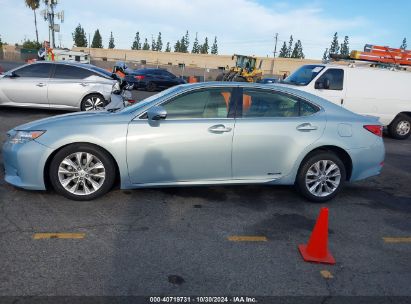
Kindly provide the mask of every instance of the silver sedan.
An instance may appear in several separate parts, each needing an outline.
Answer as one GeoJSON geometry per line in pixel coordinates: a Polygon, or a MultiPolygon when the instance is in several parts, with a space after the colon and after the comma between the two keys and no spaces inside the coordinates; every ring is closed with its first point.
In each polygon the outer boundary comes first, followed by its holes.
{"type": "Polygon", "coordinates": [[[37,63],[25,65],[10,71],[0,76],[0,106],[10,106],[29,107],[87,111],[103,109],[107,104],[110,99],[111,90],[113,85],[116,81],[109,72],[92,65],[64,62],[37,62],[37,63]]]}
{"type": "Polygon", "coordinates": [[[13,185],[27,189],[42,190],[51,185],[58,193],[75,200],[89,200],[99,197],[111,189],[117,179],[122,189],[149,187],[200,185],[250,184],[295,185],[301,194],[310,200],[320,202],[333,198],[342,188],[345,182],[357,181],[380,173],[385,155],[381,127],[376,118],[357,115],[316,96],[293,89],[273,85],[234,83],[203,83],[173,87],[130,107],[119,110],[79,113],[64,115],[37,121],[19,126],[8,132],[8,138],[3,148],[6,181],[13,185]]]}

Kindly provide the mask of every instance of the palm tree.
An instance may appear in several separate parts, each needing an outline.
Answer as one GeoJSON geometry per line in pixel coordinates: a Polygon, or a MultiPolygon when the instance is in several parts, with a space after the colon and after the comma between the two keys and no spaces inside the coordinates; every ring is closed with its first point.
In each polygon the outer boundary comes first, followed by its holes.
{"type": "Polygon", "coordinates": [[[26,6],[33,10],[34,16],[34,20],[36,33],[36,37],[37,43],[39,43],[38,32],[37,26],[36,9],[38,9],[40,6],[40,0],[25,0],[25,2],[26,6]]]}

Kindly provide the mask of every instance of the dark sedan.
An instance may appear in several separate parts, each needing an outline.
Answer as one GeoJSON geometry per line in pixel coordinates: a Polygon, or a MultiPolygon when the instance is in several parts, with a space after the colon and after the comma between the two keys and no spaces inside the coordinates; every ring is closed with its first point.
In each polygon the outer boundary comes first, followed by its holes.
{"type": "Polygon", "coordinates": [[[135,89],[144,89],[151,92],[163,89],[186,83],[183,79],[178,77],[164,69],[148,68],[136,70],[129,74],[125,78],[128,83],[133,84],[135,89]]]}

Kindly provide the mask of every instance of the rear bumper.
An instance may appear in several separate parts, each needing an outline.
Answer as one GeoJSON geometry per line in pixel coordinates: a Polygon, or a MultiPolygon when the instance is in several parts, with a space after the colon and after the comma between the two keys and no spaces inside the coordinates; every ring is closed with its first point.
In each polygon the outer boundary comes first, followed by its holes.
{"type": "Polygon", "coordinates": [[[46,162],[53,150],[35,141],[31,141],[23,144],[12,144],[8,142],[5,143],[2,150],[5,173],[5,181],[15,186],[30,190],[44,190],[46,189],[44,181],[44,170],[46,162]]]}
{"type": "Polygon", "coordinates": [[[378,175],[381,173],[385,156],[385,148],[382,139],[378,139],[375,144],[367,148],[348,150],[351,157],[353,166],[350,181],[356,181],[364,179],[369,177],[378,175]]]}

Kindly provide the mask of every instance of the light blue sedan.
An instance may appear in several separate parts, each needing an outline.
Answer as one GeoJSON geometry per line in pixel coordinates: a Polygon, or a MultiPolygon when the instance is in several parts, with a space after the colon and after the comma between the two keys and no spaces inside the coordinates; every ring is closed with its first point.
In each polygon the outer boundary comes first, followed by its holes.
{"type": "Polygon", "coordinates": [[[89,200],[101,196],[112,188],[116,180],[122,189],[146,187],[243,184],[268,184],[295,185],[301,194],[312,201],[321,202],[331,199],[341,190],[345,182],[360,180],[381,173],[385,152],[382,137],[382,127],[375,118],[357,115],[318,97],[294,89],[272,85],[240,83],[215,83],[211,82],[178,86],[164,91],[128,108],[62,115],[33,122],[19,126],[8,132],[8,137],[3,149],[6,182],[18,187],[35,190],[44,190],[50,185],[59,193],[73,200],[89,200]]]}

